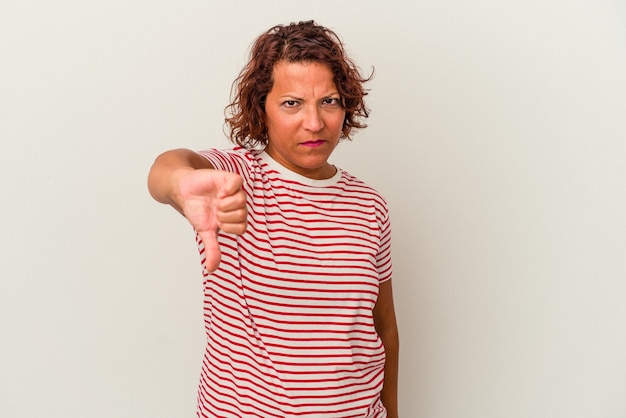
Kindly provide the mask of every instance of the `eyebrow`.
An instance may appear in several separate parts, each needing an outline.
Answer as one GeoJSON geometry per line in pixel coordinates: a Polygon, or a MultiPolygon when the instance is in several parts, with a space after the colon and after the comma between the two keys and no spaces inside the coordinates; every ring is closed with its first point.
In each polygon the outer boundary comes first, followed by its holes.
{"type": "MultiPolygon", "coordinates": [[[[305,99],[304,98],[294,95],[290,94],[286,94],[278,97],[281,99],[286,99],[286,98],[303,101],[305,99]]],[[[341,96],[338,91],[334,91],[321,97],[320,99],[332,98],[333,96],[337,96],[341,97],[341,96]]]]}

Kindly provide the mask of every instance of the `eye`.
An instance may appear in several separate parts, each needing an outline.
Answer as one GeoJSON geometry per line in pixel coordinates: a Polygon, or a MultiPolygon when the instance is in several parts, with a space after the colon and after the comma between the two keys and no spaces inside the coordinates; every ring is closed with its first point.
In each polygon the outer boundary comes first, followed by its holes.
{"type": "Polygon", "coordinates": [[[286,100],[281,104],[285,107],[288,108],[292,108],[296,107],[299,103],[298,101],[294,100],[286,100]]]}
{"type": "Polygon", "coordinates": [[[341,105],[340,100],[339,98],[334,97],[330,97],[322,100],[322,104],[328,106],[339,106],[341,105]]]}

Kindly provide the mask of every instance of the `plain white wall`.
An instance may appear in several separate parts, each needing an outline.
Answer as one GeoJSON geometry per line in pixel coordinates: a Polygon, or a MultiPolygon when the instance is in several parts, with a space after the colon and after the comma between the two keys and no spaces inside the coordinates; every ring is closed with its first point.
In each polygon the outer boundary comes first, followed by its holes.
{"type": "Polygon", "coordinates": [[[376,67],[370,98],[370,127],[337,149],[334,162],[378,188],[388,198],[393,216],[396,305],[401,335],[400,407],[403,418],[622,418],[626,416],[626,75],[626,7],[622,1],[462,1],[230,2],[154,0],[84,1],[1,0],[0,11],[0,403],[0,417],[121,418],[193,416],[203,341],[200,268],[191,230],[174,211],[151,201],[144,184],[149,167],[157,153],[173,147],[229,147],[222,131],[223,109],[252,39],[271,25],[312,18],[337,30],[364,71],[376,67]]]}

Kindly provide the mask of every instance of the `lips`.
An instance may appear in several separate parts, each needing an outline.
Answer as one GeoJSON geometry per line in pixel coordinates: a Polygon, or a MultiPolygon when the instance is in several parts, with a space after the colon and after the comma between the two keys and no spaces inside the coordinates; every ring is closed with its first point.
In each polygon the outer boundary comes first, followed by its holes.
{"type": "Polygon", "coordinates": [[[313,141],[308,141],[300,143],[300,145],[313,148],[318,147],[325,143],[327,141],[321,140],[315,140],[313,141]]]}

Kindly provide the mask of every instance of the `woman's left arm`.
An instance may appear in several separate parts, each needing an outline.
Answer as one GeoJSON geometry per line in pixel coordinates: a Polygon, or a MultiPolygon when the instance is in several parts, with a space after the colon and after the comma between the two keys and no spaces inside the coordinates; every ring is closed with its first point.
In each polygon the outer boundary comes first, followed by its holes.
{"type": "Polygon", "coordinates": [[[373,311],[374,321],[376,330],[383,343],[386,354],[384,373],[384,381],[381,396],[382,401],[388,413],[388,418],[398,418],[397,397],[398,375],[399,343],[399,338],[394,308],[392,286],[390,279],[380,284],[378,298],[373,311]]]}

